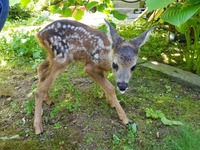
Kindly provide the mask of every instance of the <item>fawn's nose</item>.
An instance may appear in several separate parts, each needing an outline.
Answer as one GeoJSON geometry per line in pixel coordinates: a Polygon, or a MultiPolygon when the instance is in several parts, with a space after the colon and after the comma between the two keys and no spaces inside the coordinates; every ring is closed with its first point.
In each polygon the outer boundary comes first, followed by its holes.
{"type": "Polygon", "coordinates": [[[128,83],[122,82],[117,82],[117,86],[119,89],[122,95],[123,94],[124,94],[128,87],[128,83]]]}

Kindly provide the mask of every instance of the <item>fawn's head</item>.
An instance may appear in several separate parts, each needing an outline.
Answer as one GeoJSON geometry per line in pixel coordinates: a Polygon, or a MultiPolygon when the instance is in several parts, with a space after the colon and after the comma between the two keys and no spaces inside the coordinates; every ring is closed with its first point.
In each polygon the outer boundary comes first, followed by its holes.
{"type": "Polygon", "coordinates": [[[112,57],[112,69],[117,85],[118,89],[123,95],[128,88],[128,83],[132,75],[132,73],[135,69],[138,56],[138,52],[141,46],[147,41],[149,36],[151,32],[155,27],[152,28],[145,32],[129,41],[124,40],[116,31],[112,25],[106,20],[105,21],[108,27],[108,32],[107,34],[110,41],[112,45],[113,52],[112,57]]]}

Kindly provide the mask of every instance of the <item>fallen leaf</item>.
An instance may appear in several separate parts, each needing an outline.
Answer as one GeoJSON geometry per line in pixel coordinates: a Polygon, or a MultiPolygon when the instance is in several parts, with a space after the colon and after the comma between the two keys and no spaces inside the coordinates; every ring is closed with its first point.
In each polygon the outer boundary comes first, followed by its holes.
{"type": "Polygon", "coordinates": [[[178,121],[170,120],[165,117],[163,117],[162,116],[161,121],[164,125],[171,125],[169,126],[174,125],[182,125],[184,124],[178,121]]]}

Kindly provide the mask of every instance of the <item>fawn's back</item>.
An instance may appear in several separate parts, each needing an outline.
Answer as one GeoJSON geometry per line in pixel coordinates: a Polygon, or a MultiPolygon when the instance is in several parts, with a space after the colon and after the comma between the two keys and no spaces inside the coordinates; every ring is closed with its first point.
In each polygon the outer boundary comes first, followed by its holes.
{"type": "Polygon", "coordinates": [[[109,54],[111,49],[110,42],[107,37],[104,33],[96,29],[90,27],[79,22],[68,20],[59,20],[52,23],[47,26],[37,34],[37,38],[38,38],[42,46],[47,50],[50,55],[51,58],[62,63],[66,61],[73,60],[83,61],[84,62],[91,61],[99,65],[105,66],[105,65],[109,59],[108,60],[109,54]]]}

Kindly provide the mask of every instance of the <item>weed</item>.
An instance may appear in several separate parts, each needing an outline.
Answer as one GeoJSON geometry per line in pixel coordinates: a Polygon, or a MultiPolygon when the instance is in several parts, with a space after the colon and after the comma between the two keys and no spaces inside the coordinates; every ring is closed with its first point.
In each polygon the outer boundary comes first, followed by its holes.
{"type": "Polygon", "coordinates": [[[137,127],[136,129],[136,124],[132,124],[128,125],[128,130],[126,132],[125,136],[121,137],[119,135],[115,134],[113,134],[112,141],[113,145],[113,149],[119,149],[128,150],[133,148],[134,147],[134,143],[137,137],[136,138],[137,127]]]}
{"type": "Polygon", "coordinates": [[[42,14],[37,15],[35,19],[35,17],[30,18],[27,20],[27,24],[34,25],[38,25],[44,23],[46,20],[47,22],[48,16],[49,18],[49,13],[47,12],[42,12],[42,14]]]}
{"type": "Polygon", "coordinates": [[[50,113],[51,118],[53,118],[60,112],[66,109],[67,111],[68,109],[68,112],[72,113],[73,111],[78,109],[79,105],[78,102],[72,103],[70,100],[70,99],[66,100],[65,100],[57,104],[55,107],[50,113]]]}
{"type": "Polygon", "coordinates": [[[11,105],[12,111],[17,112],[19,112],[20,111],[19,106],[19,104],[15,102],[13,103],[11,103],[11,105]]]}
{"type": "Polygon", "coordinates": [[[17,20],[26,20],[31,17],[31,11],[29,10],[27,10],[21,7],[22,6],[18,3],[19,4],[15,4],[15,5],[10,7],[9,13],[8,20],[16,21],[17,20]]]}
{"type": "Polygon", "coordinates": [[[116,145],[120,143],[120,140],[118,136],[119,135],[113,134],[113,135],[112,139],[113,138],[112,142],[115,146],[116,145]]]}
{"type": "Polygon", "coordinates": [[[93,94],[94,98],[103,98],[104,94],[104,93],[102,89],[97,83],[93,83],[93,94]]]}
{"type": "Polygon", "coordinates": [[[57,123],[54,123],[54,128],[58,129],[62,127],[59,122],[55,122],[57,123]]]}
{"type": "Polygon", "coordinates": [[[64,145],[65,143],[66,142],[63,141],[59,142],[59,149],[62,150],[64,149],[64,145]]]}
{"type": "Polygon", "coordinates": [[[91,133],[87,133],[86,136],[86,143],[88,144],[92,144],[93,140],[93,137],[91,133]]]}
{"type": "Polygon", "coordinates": [[[54,98],[57,98],[59,95],[59,89],[55,88],[54,89],[52,93],[52,97],[54,98]]]}
{"type": "Polygon", "coordinates": [[[32,100],[29,101],[25,103],[25,108],[24,108],[26,115],[27,116],[31,115],[33,113],[34,107],[34,101],[32,100]]]}
{"type": "Polygon", "coordinates": [[[128,136],[128,144],[134,144],[134,143],[136,136],[137,129],[136,124],[131,124],[129,125],[128,136]]]}
{"type": "Polygon", "coordinates": [[[174,125],[183,125],[183,123],[180,123],[182,122],[167,119],[163,113],[159,110],[155,110],[147,108],[146,107],[145,113],[146,111],[146,117],[150,118],[151,119],[155,119],[160,118],[162,123],[165,125],[171,125],[169,126],[174,125]]]}
{"type": "Polygon", "coordinates": [[[28,31],[24,30],[20,31],[16,31],[10,30],[10,31],[7,36],[0,37],[0,47],[1,51],[0,53],[4,56],[4,60],[7,61],[20,60],[22,58],[26,59],[29,63],[32,63],[32,65],[36,66],[35,64],[39,65],[37,64],[42,61],[43,61],[44,56],[44,52],[39,45],[34,36],[36,32],[35,30],[28,31]]]}

